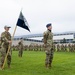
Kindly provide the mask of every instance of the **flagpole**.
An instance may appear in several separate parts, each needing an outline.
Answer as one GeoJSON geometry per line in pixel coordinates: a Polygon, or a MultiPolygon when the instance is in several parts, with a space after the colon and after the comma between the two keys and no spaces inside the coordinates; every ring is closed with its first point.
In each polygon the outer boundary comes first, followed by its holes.
{"type": "Polygon", "coordinates": [[[13,40],[17,27],[17,25],[16,25],[12,36],[12,40],[13,40]]]}
{"type": "MultiPolygon", "coordinates": [[[[4,68],[6,61],[8,54],[10,50],[10,46],[9,44],[8,49],[7,54],[6,54],[3,65],[1,69],[5,69],[4,68]]],[[[11,41],[13,41],[14,37],[17,27],[17,25],[16,25],[13,33],[11,41]]]]}

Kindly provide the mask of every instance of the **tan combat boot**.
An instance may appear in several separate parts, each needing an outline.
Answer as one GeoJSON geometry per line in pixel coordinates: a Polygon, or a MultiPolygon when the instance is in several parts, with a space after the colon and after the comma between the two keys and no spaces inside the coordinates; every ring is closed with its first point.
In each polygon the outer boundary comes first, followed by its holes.
{"type": "Polygon", "coordinates": [[[10,69],[10,65],[8,65],[9,70],[10,69]]]}
{"type": "Polygon", "coordinates": [[[47,66],[50,68],[52,67],[51,63],[47,66]]]}
{"type": "Polygon", "coordinates": [[[45,67],[48,69],[49,68],[47,63],[46,65],[45,63],[45,67]]]}

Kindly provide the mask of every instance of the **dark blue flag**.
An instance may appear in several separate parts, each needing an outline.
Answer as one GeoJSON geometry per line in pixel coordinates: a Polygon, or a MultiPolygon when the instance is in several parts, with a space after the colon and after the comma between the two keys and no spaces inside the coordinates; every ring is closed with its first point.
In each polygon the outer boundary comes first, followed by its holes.
{"type": "Polygon", "coordinates": [[[28,26],[29,26],[26,19],[25,18],[22,13],[21,11],[16,25],[25,29],[29,31],[30,31],[30,30],[28,26]]]}

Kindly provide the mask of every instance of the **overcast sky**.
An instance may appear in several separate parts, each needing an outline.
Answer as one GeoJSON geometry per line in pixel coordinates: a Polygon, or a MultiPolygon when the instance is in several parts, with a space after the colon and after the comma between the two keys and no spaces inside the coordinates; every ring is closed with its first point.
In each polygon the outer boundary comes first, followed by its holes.
{"type": "Polygon", "coordinates": [[[27,20],[29,24],[31,32],[31,33],[26,30],[22,29],[23,28],[17,27],[17,29],[15,35],[24,35],[38,33],[43,33],[46,29],[46,24],[51,23],[52,23],[53,31],[52,29],[53,33],[62,32],[71,31],[75,31],[75,0],[0,0],[0,33],[4,31],[4,28],[2,28],[6,25],[10,25],[12,28],[11,27],[10,32],[12,35],[17,22],[17,20],[19,16],[21,9],[22,7],[23,11],[22,9],[23,14],[27,20]]]}

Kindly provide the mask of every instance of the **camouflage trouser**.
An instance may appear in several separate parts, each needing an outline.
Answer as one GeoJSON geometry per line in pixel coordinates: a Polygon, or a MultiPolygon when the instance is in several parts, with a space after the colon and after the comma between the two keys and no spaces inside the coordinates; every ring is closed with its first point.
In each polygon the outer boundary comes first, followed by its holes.
{"type": "Polygon", "coordinates": [[[18,56],[21,57],[22,57],[23,51],[24,50],[19,50],[19,52],[18,56]]]}
{"type": "MultiPolygon", "coordinates": [[[[0,51],[0,66],[2,66],[4,62],[5,58],[8,48],[1,48],[0,51]]],[[[11,52],[9,52],[7,58],[7,64],[10,65],[11,61],[11,52]]]]}
{"type": "Polygon", "coordinates": [[[53,59],[54,50],[52,48],[48,47],[46,49],[46,55],[45,64],[51,64],[53,59]]]}

